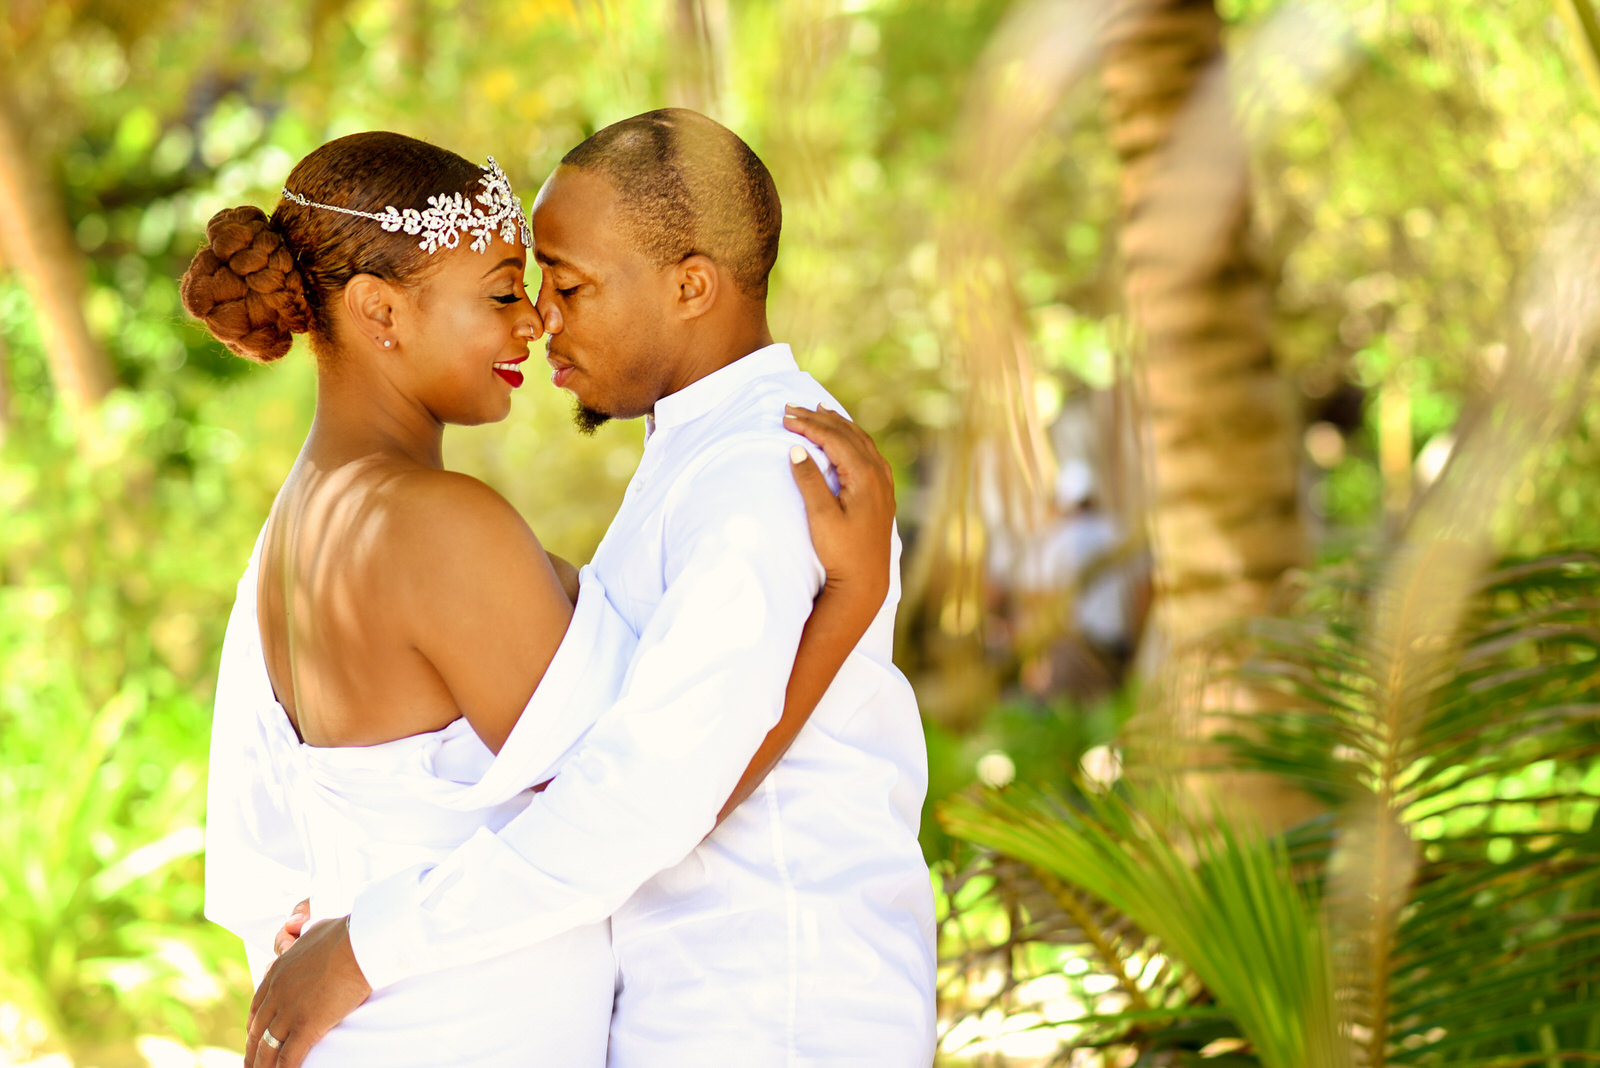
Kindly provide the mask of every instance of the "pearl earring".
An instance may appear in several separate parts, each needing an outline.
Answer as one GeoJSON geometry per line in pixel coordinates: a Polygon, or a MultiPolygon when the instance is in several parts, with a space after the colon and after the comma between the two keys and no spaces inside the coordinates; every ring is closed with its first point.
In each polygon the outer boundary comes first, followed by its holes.
{"type": "Polygon", "coordinates": [[[382,342],[383,347],[387,349],[392,347],[393,343],[392,339],[384,338],[382,342]]]}

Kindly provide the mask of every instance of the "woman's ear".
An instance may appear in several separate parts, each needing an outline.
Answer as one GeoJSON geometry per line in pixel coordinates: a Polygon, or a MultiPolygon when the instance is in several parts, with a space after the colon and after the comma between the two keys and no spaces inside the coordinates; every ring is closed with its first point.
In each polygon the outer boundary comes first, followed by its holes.
{"type": "Polygon", "coordinates": [[[392,349],[396,346],[395,326],[396,295],[392,284],[371,274],[358,274],[347,283],[343,295],[344,308],[358,339],[364,337],[370,340],[377,348],[392,349]]]}
{"type": "Polygon", "coordinates": [[[701,317],[713,308],[717,300],[722,279],[720,270],[714,261],[701,253],[693,253],[679,263],[676,269],[678,286],[677,307],[682,318],[689,319],[701,317]]]}

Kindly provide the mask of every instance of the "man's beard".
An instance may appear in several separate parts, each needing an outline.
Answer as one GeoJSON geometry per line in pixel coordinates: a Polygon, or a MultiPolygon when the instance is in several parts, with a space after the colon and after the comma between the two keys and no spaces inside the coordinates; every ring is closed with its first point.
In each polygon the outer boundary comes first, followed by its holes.
{"type": "Polygon", "coordinates": [[[573,418],[576,426],[580,433],[586,436],[592,436],[598,428],[606,423],[612,418],[606,413],[577,402],[575,406],[573,418]]]}

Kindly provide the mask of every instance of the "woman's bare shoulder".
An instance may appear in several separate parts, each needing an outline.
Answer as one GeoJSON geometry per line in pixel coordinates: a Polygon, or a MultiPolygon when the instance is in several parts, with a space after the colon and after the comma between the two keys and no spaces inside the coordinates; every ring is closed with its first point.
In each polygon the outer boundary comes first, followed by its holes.
{"type": "Polygon", "coordinates": [[[528,524],[501,494],[472,476],[456,472],[420,469],[396,477],[384,488],[385,529],[391,552],[417,563],[440,563],[476,554],[544,557],[538,541],[528,524]]]}
{"type": "Polygon", "coordinates": [[[407,473],[386,487],[381,556],[388,564],[384,581],[392,607],[403,617],[425,621],[436,616],[498,618],[503,625],[525,628],[555,609],[564,623],[569,606],[541,544],[521,515],[494,489],[467,474],[430,470],[407,473]]]}

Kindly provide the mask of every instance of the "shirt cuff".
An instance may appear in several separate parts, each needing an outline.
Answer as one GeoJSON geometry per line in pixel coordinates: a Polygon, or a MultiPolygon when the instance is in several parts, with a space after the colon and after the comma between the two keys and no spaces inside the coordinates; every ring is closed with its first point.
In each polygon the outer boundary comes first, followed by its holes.
{"type": "Polygon", "coordinates": [[[487,828],[480,828],[438,866],[414,865],[373,884],[354,899],[349,923],[350,941],[357,963],[373,991],[408,978],[490,958],[548,937],[550,931],[525,922],[527,909],[506,887],[517,886],[516,880],[503,872],[519,870],[527,864],[487,828]]]}
{"type": "Polygon", "coordinates": [[[242,936],[248,965],[255,987],[259,987],[266,973],[277,957],[273,942],[278,929],[267,930],[264,922],[258,932],[253,926],[242,936]]]}
{"type": "Polygon", "coordinates": [[[375,991],[427,970],[420,959],[425,941],[420,912],[420,884],[429,868],[418,864],[371,885],[355,898],[348,924],[349,940],[358,965],[369,986],[375,991]]]}

